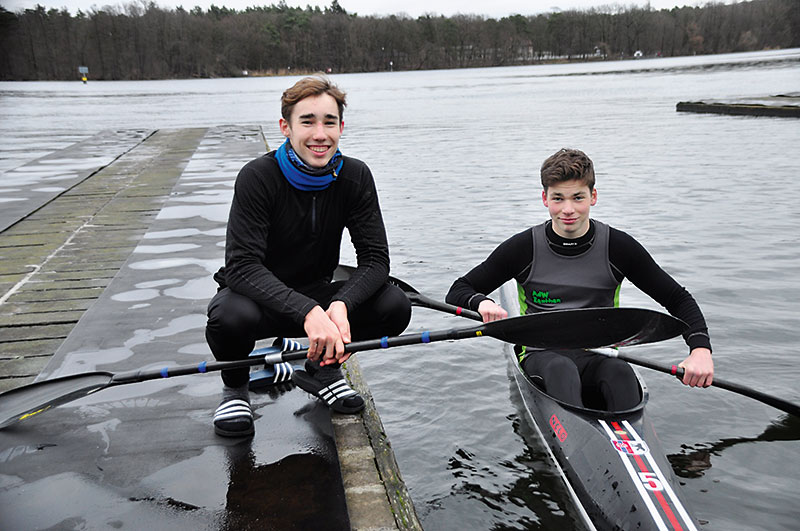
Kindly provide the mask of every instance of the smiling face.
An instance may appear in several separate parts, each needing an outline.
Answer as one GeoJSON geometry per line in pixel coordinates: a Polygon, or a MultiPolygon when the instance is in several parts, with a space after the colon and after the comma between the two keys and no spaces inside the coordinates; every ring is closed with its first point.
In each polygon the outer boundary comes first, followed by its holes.
{"type": "Polygon", "coordinates": [[[553,229],[559,236],[570,239],[581,237],[589,230],[590,208],[596,204],[597,198],[597,191],[580,180],[569,180],[551,185],[542,193],[543,204],[548,208],[553,224],[553,229]]]}
{"type": "Polygon", "coordinates": [[[325,167],[336,152],[343,127],[337,102],[332,96],[324,93],[316,96],[311,96],[301,100],[294,105],[288,120],[281,118],[279,124],[282,133],[290,142],[297,155],[307,164],[312,167],[319,168],[325,167]]]}

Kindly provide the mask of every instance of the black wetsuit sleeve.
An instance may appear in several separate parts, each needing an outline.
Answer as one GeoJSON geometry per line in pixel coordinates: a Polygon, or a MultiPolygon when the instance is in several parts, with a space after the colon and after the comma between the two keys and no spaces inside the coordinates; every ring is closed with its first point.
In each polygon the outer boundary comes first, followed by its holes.
{"type": "Polygon", "coordinates": [[[509,280],[514,279],[521,281],[526,277],[531,265],[533,254],[532,231],[530,228],[513,236],[499,245],[488,257],[485,261],[479,264],[465,275],[457,279],[450,288],[445,299],[447,303],[477,311],[479,304],[490,297],[486,295],[491,293],[509,280]]]}
{"type": "Polygon", "coordinates": [[[355,207],[349,212],[346,224],[356,255],[357,267],[348,280],[333,298],[344,302],[350,313],[375,293],[387,282],[390,266],[388,243],[377,192],[373,177],[368,167],[363,165],[361,175],[362,186],[355,207]]]}
{"type": "Polygon", "coordinates": [[[646,249],[637,241],[625,232],[611,228],[609,246],[609,258],[613,272],[620,282],[626,277],[639,289],[660,304],[672,315],[686,322],[690,326],[683,336],[690,349],[700,347],[711,348],[710,338],[705,320],[698,304],[690,293],[658,265],[646,249]]]}
{"type": "Polygon", "coordinates": [[[227,226],[226,243],[225,284],[231,289],[251,299],[261,306],[291,318],[296,322],[302,324],[306,315],[317,303],[312,299],[289,287],[271,272],[264,264],[268,250],[264,242],[268,241],[270,213],[276,194],[271,181],[251,162],[240,170],[235,183],[234,193],[227,226]]]}

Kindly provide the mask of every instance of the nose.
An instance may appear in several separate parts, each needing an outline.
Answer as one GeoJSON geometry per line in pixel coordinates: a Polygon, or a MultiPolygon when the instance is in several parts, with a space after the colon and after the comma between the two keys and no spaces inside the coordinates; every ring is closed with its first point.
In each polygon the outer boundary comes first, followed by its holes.
{"type": "Polygon", "coordinates": [[[313,133],[313,137],[316,139],[324,139],[325,135],[324,130],[324,124],[321,122],[317,122],[314,127],[313,133]]]}

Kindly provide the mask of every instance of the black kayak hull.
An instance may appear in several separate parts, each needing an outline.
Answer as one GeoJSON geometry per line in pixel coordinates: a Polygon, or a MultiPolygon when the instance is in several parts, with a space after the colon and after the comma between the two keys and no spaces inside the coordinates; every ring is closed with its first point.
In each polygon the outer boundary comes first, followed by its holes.
{"type": "MultiPolygon", "coordinates": [[[[641,392],[641,401],[635,408],[620,412],[608,412],[571,406],[549,396],[528,377],[520,367],[513,349],[507,345],[506,350],[511,359],[515,379],[530,420],[547,448],[588,529],[616,530],[696,530],[697,523],[689,511],[680,486],[645,410],[648,397],[647,389],[637,371],[641,392]]],[[[504,297],[507,306],[510,302],[504,297]]]]}
{"type": "Polygon", "coordinates": [[[607,414],[579,408],[572,408],[551,398],[539,389],[519,368],[519,364],[514,362],[515,378],[529,417],[547,448],[588,527],[598,529],[634,529],[638,530],[661,529],[696,529],[695,521],[687,510],[679,485],[652,426],[645,414],[646,390],[641,405],[627,412],[607,414]]]}

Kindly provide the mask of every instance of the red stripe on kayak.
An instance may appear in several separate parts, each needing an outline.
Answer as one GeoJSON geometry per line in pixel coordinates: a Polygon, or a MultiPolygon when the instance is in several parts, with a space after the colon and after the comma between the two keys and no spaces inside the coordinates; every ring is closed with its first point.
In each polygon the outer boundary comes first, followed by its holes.
{"type": "Polygon", "coordinates": [[[681,530],[683,529],[670,507],[668,502],[660,491],[656,491],[655,494],[666,514],[670,522],[676,530],[681,530]]]}
{"type": "MultiPolygon", "coordinates": [[[[683,529],[671,508],[668,500],[664,497],[662,492],[648,489],[647,490],[652,493],[658,501],[667,518],[672,525],[674,529],[682,531],[683,529]]],[[[627,442],[631,440],[626,430],[616,421],[612,421],[612,425],[620,437],[627,442]]],[[[641,472],[653,472],[647,465],[640,455],[632,455],[641,472]]]]}

